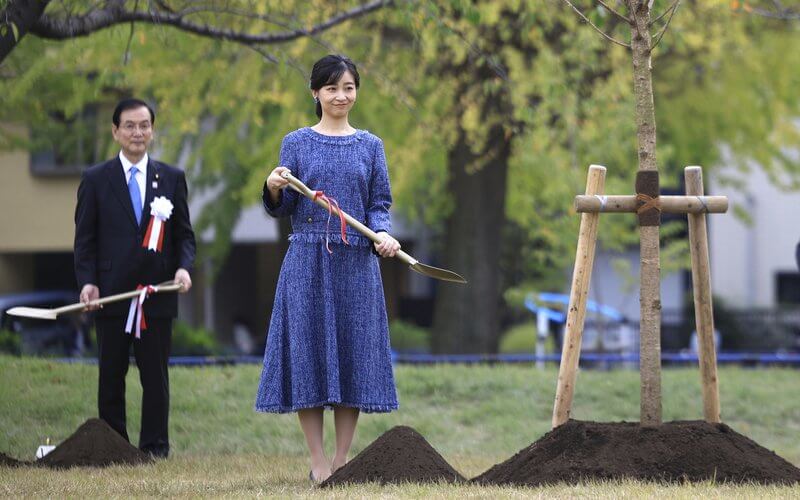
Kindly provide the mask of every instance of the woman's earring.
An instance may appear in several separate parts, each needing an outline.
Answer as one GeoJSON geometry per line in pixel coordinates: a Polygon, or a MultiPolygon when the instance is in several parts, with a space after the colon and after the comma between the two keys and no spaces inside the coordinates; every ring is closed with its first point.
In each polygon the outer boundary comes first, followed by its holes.
{"type": "Polygon", "coordinates": [[[315,103],[319,103],[319,101],[318,97],[314,96],[316,97],[313,98],[315,103]]]}

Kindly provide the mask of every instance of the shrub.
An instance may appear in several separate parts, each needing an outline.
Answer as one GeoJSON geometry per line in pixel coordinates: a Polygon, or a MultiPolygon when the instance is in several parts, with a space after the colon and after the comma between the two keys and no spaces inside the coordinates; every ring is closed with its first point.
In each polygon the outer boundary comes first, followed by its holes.
{"type": "Polygon", "coordinates": [[[0,352],[16,355],[21,355],[21,343],[20,334],[5,329],[0,331],[0,352]]]}
{"type": "Polygon", "coordinates": [[[182,321],[175,321],[173,328],[171,354],[177,356],[187,356],[194,355],[198,356],[219,354],[220,346],[213,332],[201,327],[196,328],[182,321]]]}
{"type": "Polygon", "coordinates": [[[430,348],[430,334],[429,330],[401,320],[393,320],[390,325],[389,329],[390,333],[391,346],[395,351],[412,352],[429,352],[430,348]]]}
{"type": "Polygon", "coordinates": [[[499,347],[499,353],[535,353],[535,348],[537,331],[534,320],[516,325],[505,331],[501,336],[499,347]]]}
{"type": "MultiPolygon", "coordinates": [[[[522,353],[535,354],[537,331],[535,321],[527,321],[527,322],[516,325],[505,331],[501,336],[499,347],[499,353],[522,353]]],[[[545,341],[545,353],[552,353],[556,351],[554,335],[552,331],[545,341]]]]}

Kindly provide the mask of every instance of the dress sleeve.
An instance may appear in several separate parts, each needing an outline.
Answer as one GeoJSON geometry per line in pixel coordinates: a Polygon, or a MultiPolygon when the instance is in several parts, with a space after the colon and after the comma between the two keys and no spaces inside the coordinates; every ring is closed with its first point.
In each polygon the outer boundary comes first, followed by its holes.
{"type": "Polygon", "coordinates": [[[366,219],[367,226],[375,232],[379,232],[383,231],[387,232],[391,232],[391,221],[389,210],[392,203],[392,199],[387,166],[383,142],[379,140],[373,158],[372,172],[370,180],[369,201],[366,213],[366,219]]]}
{"type": "MultiPolygon", "coordinates": [[[[280,191],[278,203],[273,205],[270,196],[269,190],[265,179],[262,191],[262,198],[265,209],[268,214],[274,217],[284,217],[292,215],[295,211],[297,203],[300,194],[288,187],[280,191]]],[[[286,135],[282,142],[279,157],[279,166],[283,166],[289,168],[294,176],[299,176],[296,148],[293,142],[286,135]]]]}

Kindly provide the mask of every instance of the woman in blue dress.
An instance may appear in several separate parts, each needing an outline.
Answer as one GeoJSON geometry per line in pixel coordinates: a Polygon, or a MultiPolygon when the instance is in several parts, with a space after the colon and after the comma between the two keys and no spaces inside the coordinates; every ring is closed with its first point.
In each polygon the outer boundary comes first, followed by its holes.
{"type": "Polygon", "coordinates": [[[385,301],[377,256],[393,257],[401,245],[389,235],[391,195],[382,139],[366,131],[353,128],[347,118],[355,102],[360,81],[356,66],[345,56],[329,55],[315,63],[309,81],[319,123],[287,134],[282,142],[279,163],[264,182],[263,201],[268,213],[276,217],[291,216],[292,231],[289,247],[280,272],[269,328],[263,368],[255,405],[256,411],[282,413],[296,411],[311,455],[310,480],[320,482],[346,463],[360,412],[390,412],[398,407],[391,362],[385,301]],[[290,188],[280,174],[287,169],[308,186],[337,201],[341,208],[377,233],[382,241],[376,244],[348,227],[341,231],[339,220],[290,188]],[[333,407],[337,447],[330,462],[323,452],[323,408],[333,407]]]}

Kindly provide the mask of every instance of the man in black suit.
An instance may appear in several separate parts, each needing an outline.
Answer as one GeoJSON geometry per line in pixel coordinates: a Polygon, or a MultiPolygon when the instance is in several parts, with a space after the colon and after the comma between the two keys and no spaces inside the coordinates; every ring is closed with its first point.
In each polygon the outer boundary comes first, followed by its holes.
{"type": "MultiPolygon", "coordinates": [[[[98,307],[87,305],[98,298],[172,280],[183,285],[182,292],[188,291],[191,286],[190,272],[195,258],[195,238],[191,225],[187,202],[187,185],[183,171],[149,158],[147,149],[153,137],[155,114],[149,105],[139,99],[125,99],[118,104],[113,114],[112,135],[121,148],[119,156],[85,170],[78,191],[75,221],[74,259],[81,300],[90,310],[98,307]],[[162,210],[151,216],[151,204],[155,198],[162,210]],[[163,222],[152,225],[157,214],[163,222]]],[[[147,321],[141,323],[129,301],[111,303],[97,311],[95,320],[99,352],[99,379],[98,398],[99,416],[127,440],[125,400],[125,377],[128,370],[130,347],[132,343],[143,391],[140,449],[160,458],[169,454],[168,427],[169,393],[168,366],[173,320],[177,313],[177,295],[170,293],[150,295],[143,303],[143,314],[147,321]],[[141,329],[139,338],[131,325],[138,323],[141,329]]]]}

